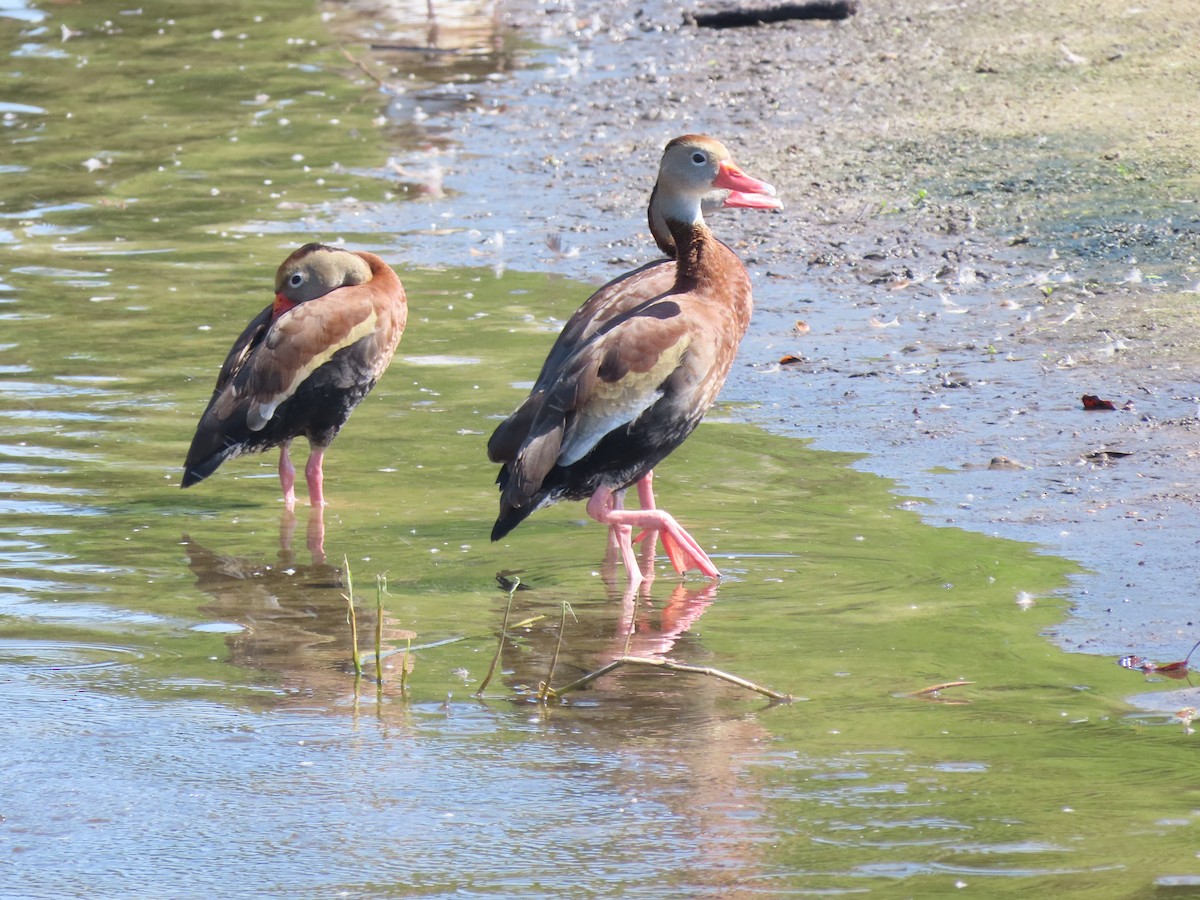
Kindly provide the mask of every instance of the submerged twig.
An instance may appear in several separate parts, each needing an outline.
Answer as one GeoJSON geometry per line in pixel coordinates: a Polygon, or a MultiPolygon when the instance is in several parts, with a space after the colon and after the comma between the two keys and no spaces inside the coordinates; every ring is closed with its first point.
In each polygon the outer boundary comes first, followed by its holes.
{"type": "Polygon", "coordinates": [[[372,43],[369,48],[373,51],[382,51],[427,53],[453,55],[463,54],[464,50],[457,48],[443,48],[424,45],[381,43],[372,43]]]}
{"type": "Polygon", "coordinates": [[[582,687],[622,666],[638,666],[663,669],[674,672],[706,675],[745,688],[778,701],[792,702],[796,699],[790,694],[783,694],[740,677],[711,667],[704,667],[677,663],[664,659],[627,656],[623,656],[561,688],[552,690],[553,694],[559,696],[582,687]]]}
{"type": "Polygon", "coordinates": [[[568,601],[563,601],[560,622],[555,650],[550,665],[545,681],[539,686],[538,701],[545,702],[551,692],[550,684],[551,684],[560,654],[565,628],[566,618],[569,611],[575,617],[568,601]]]}
{"type": "Polygon", "coordinates": [[[348,604],[348,620],[351,632],[352,658],[356,679],[361,678],[363,672],[358,650],[358,638],[356,614],[354,603],[352,576],[348,561],[348,557],[344,556],[344,569],[347,588],[347,592],[343,595],[346,599],[348,604]]]}
{"type": "Polygon", "coordinates": [[[475,696],[479,698],[490,682],[500,658],[508,625],[514,595],[521,584],[519,576],[514,576],[511,588],[508,594],[508,598],[500,632],[497,648],[486,675],[476,692],[475,696]]]}
{"type": "Polygon", "coordinates": [[[955,687],[959,687],[973,684],[974,682],[960,680],[933,685],[910,693],[907,696],[914,697],[923,697],[938,693],[942,690],[955,687]]]}
{"type": "Polygon", "coordinates": [[[635,591],[632,602],[632,609],[630,613],[624,644],[622,651],[622,656],[628,656],[631,650],[633,634],[636,626],[638,611],[638,606],[640,602],[640,592],[635,591]]]}
{"type": "Polygon", "coordinates": [[[343,47],[339,48],[343,56],[350,62],[358,68],[368,77],[375,81],[381,89],[388,89],[388,83],[369,69],[366,64],[353,55],[343,47]]]}

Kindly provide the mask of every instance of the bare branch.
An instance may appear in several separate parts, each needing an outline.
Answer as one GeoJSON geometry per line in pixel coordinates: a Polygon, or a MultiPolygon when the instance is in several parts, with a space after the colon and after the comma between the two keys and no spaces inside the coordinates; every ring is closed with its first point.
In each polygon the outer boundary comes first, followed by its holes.
{"type": "Polygon", "coordinates": [[[777,701],[792,702],[796,699],[790,694],[783,694],[740,677],[715,668],[695,666],[654,658],[623,656],[561,688],[552,691],[557,697],[582,687],[622,666],[633,666],[663,669],[674,672],[702,675],[715,678],[748,689],[777,701]]]}

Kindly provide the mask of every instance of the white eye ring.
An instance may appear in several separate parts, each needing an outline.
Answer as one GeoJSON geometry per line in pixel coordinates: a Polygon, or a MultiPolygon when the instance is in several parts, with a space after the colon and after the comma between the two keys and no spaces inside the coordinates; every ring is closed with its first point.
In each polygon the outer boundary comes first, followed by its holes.
{"type": "Polygon", "coordinates": [[[306,280],[303,273],[297,272],[292,275],[289,280],[290,287],[300,287],[306,280]]]}
{"type": "Polygon", "coordinates": [[[702,153],[698,151],[693,153],[692,158],[693,163],[700,165],[705,164],[707,161],[706,156],[702,153]]]}

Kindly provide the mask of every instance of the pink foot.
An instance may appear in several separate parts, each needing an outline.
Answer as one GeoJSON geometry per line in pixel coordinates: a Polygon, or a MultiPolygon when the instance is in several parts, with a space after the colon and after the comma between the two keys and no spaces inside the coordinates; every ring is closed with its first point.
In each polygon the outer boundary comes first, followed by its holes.
{"type": "MultiPolygon", "coordinates": [[[[611,525],[608,530],[608,553],[616,551],[621,553],[624,562],[624,547],[622,539],[620,526],[611,525]]],[[[608,502],[609,509],[624,510],[625,489],[617,491],[611,492],[608,502]]]]}
{"type": "MultiPolygon", "coordinates": [[[[691,548],[683,545],[673,534],[665,531],[660,535],[648,527],[633,537],[633,543],[640,543],[652,534],[656,540],[661,537],[665,553],[677,572],[681,573],[693,565],[705,572],[703,566],[696,564],[691,548]]],[[[655,510],[656,506],[653,488],[653,471],[650,471],[636,483],[641,510],[655,510]]],[[[709,559],[701,549],[701,555],[705,561],[709,559]]],[[[691,545],[697,543],[688,536],[691,545]]]]}
{"type": "Polygon", "coordinates": [[[668,556],[677,572],[681,573],[694,567],[707,577],[719,577],[720,573],[702,548],[669,513],[659,509],[627,510],[616,507],[612,500],[613,490],[601,486],[588,501],[587,514],[598,522],[619,528],[623,561],[631,578],[641,578],[632,547],[632,528],[659,532],[668,556]]]}

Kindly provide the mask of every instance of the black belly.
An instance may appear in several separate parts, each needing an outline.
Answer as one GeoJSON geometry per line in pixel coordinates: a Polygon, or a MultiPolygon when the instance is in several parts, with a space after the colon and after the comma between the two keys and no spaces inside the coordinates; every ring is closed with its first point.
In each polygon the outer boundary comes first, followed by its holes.
{"type": "Polygon", "coordinates": [[[671,453],[693,432],[702,417],[692,417],[666,424],[647,414],[632,427],[610,433],[585,456],[568,467],[556,466],[542,483],[547,503],[559,500],[581,500],[589,498],[602,486],[617,490],[625,489],[642,478],[671,453]]]}
{"type": "Polygon", "coordinates": [[[345,423],[354,409],[374,386],[375,379],[360,371],[354,371],[336,357],[318,369],[301,384],[295,394],[277,408],[275,414],[259,434],[248,442],[256,445],[254,449],[266,449],[304,435],[316,446],[327,446],[345,423]]]}

